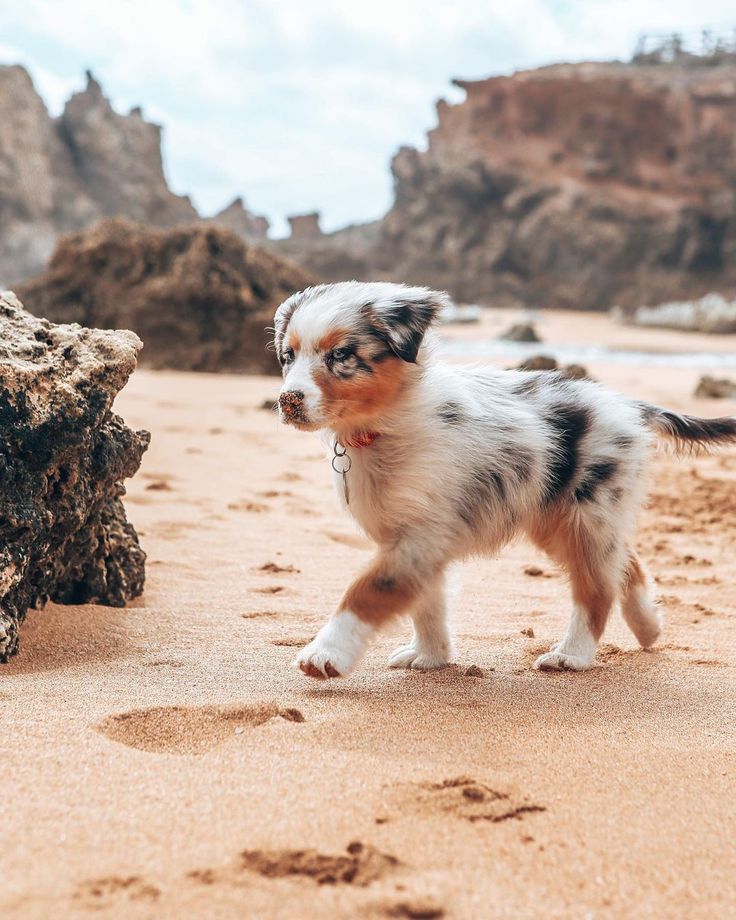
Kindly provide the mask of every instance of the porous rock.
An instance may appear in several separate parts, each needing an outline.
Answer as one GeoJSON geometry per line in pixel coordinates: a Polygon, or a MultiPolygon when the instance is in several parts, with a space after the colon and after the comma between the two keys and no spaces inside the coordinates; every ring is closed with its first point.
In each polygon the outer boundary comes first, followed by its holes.
{"type": "Polygon", "coordinates": [[[523,322],[514,324],[498,337],[502,340],[526,343],[539,343],[541,340],[536,331],[534,324],[523,322]]]}
{"type": "Polygon", "coordinates": [[[143,591],[145,557],[135,530],[127,520],[121,497],[124,493],[123,481],[135,474],[150,440],[148,432],[130,430],[110,407],[134,369],[141,342],[134,333],[85,329],[73,324],[56,326],[28,314],[13,293],[0,294],[0,661],[5,661],[18,649],[18,631],[28,608],[43,606],[48,599],[65,604],[95,603],[120,607],[143,591]]]}
{"type": "Polygon", "coordinates": [[[736,382],[726,378],[715,378],[709,375],[703,375],[699,380],[694,392],[695,397],[700,398],[713,398],[736,399],[736,382]]]}

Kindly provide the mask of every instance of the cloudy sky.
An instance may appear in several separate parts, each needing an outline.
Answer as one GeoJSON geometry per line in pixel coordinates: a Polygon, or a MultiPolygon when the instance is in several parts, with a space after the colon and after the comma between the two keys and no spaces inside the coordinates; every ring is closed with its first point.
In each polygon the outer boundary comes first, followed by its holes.
{"type": "Polygon", "coordinates": [[[13,0],[0,0],[0,63],[24,63],[53,114],[59,112],[67,95],[84,85],[83,71],[90,67],[119,112],[141,103],[146,116],[164,125],[164,155],[168,177],[175,192],[189,193],[203,214],[213,213],[241,193],[252,210],[266,214],[281,233],[284,214],[320,209],[325,229],[381,215],[391,202],[390,157],[400,144],[423,145],[426,130],[435,123],[434,101],[441,96],[455,101],[463,95],[448,85],[452,77],[476,78],[556,61],[628,57],[640,31],[736,27],[734,0],[548,0],[289,0],[13,0]]]}

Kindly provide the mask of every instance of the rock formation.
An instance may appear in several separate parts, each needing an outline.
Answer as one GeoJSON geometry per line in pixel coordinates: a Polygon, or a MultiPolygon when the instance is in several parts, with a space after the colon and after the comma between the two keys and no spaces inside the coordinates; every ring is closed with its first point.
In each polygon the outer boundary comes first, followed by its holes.
{"type": "Polygon", "coordinates": [[[275,307],[291,293],[315,283],[314,278],[282,258],[249,245],[229,231],[202,224],[163,231],[126,221],[109,219],[89,230],[61,237],[46,272],[17,288],[20,295],[33,314],[62,322],[74,322],[102,328],[130,328],[144,340],[143,360],[151,367],[212,371],[279,372],[266,328],[272,325],[275,307]]]}
{"type": "Polygon", "coordinates": [[[0,661],[4,661],[18,649],[18,630],[28,608],[41,606],[48,600],[73,604],[96,603],[120,607],[143,590],[145,555],[122,504],[123,481],[136,473],[150,437],[146,431],[132,432],[111,409],[114,398],[135,368],[140,341],[130,332],[111,332],[52,324],[29,315],[12,293],[0,296],[0,524],[0,661]]]}
{"type": "Polygon", "coordinates": [[[176,196],[169,190],[163,172],[160,148],[160,127],[144,121],[139,108],[124,116],[116,113],[89,72],[85,89],[71,97],[60,117],[52,120],[26,71],[20,66],[0,67],[0,274],[0,284],[10,284],[42,269],[51,253],[59,233],[84,228],[104,216],[121,215],[165,227],[199,219],[188,198],[176,196]]]}
{"type": "MultiPolygon", "coordinates": [[[[239,198],[208,223],[229,228],[247,242],[259,240],[326,280],[382,278],[428,284],[449,290],[456,300],[515,306],[632,310],[641,304],[700,297],[710,291],[736,295],[736,66],[734,54],[702,59],[692,55],[661,63],[644,55],[636,62],[559,65],[478,81],[455,81],[467,94],[461,104],[438,103],[438,126],[429,133],[427,151],[401,148],[392,161],[396,201],[382,220],[323,234],[316,213],[290,217],[291,237],[267,242],[267,220],[250,213],[239,198]]],[[[165,228],[200,220],[190,201],[169,192],[161,164],[159,128],[144,121],[138,108],[126,116],[115,113],[91,74],[86,89],[71,98],[59,119],[51,119],[22,67],[0,67],[0,284],[26,277],[43,266],[59,233],[86,228],[101,217],[119,215],[165,228]]]]}
{"type": "Polygon", "coordinates": [[[446,287],[456,299],[498,304],[600,309],[700,296],[711,290],[736,292],[736,65],[728,62],[713,67],[679,64],[651,66],[613,63],[561,65],[478,81],[455,81],[467,94],[460,104],[438,103],[438,126],[430,132],[427,152],[402,147],[392,161],[396,202],[377,228],[345,240],[338,233],[318,240],[284,241],[282,249],[328,280],[374,276],[446,287]]]}
{"type": "Polygon", "coordinates": [[[699,380],[694,391],[694,397],[699,398],[736,399],[736,382],[727,378],[715,378],[709,375],[702,375],[699,380]]]}
{"type": "Polygon", "coordinates": [[[321,239],[323,235],[320,225],[320,216],[319,212],[308,213],[288,216],[288,221],[292,240],[314,240],[321,239]]]}
{"type": "Polygon", "coordinates": [[[268,236],[269,222],[266,217],[252,214],[245,206],[242,197],[237,197],[225,208],[212,217],[208,222],[231,231],[249,242],[258,242],[266,240],[268,236]]]}

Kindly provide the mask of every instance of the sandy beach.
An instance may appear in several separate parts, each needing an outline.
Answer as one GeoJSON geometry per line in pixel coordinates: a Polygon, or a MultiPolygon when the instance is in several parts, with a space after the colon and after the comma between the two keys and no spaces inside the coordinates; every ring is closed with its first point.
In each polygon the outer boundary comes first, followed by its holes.
{"type": "MultiPolygon", "coordinates": [[[[581,674],[533,672],[532,660],[561,636],[570,614],[566,583],[549,561],[525,542],[507,548],[498,559],[469,561],[458,570],[452,618],[457,647],[456,664],[427,674],[388,670],[387,656],[411,631],[407,621],[395,624],[349,680],[315,683],[290,666],[294,655],[332,612],[345,586],[370,557],[370,545],[339,509],[319,436],[287,430],[267,407],[279,391],[277,378],[140,371],[115,406],[130,426],[148,428],[154,437],[141,471],[129,485],[126,506],[149,556],[146,594],[127,609],[52,606],[28,613],[18,655],[0,670],[4,831],[0,915],[7,918],[86,917],[328,918],[377,917],[517,918],[728,917],[736,910],[736,451],[692,459],[658,455],[652,466],[651,499],[641,521],[639,549],[655,579],[667,627],[651,652],[641,652],[616,613],[609,626],[594,670],[581,674]]],[[[547,342],[598,343],[656,353],[703,351],[733,353],[733,339],[616,327],[605,316],[545,314],[538,326],[547,342]]],[[[588,365],[595,378],[630,395],[698,415],[736,414],[736,401],[692,399],[700,369],[602,361],[588,365]]],[[[449,338],[495,334],[514,317],[498,311],[478,326],[444,331],[449,338]]]]}

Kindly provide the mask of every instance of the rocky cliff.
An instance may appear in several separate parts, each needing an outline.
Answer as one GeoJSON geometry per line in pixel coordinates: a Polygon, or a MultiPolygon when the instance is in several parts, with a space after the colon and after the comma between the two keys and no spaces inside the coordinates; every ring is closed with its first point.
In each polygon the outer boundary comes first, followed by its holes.
{"type": "Polygon", "coordinates": [[[226,207],[211,218],[209,222],[215,225],[231,231],[250,242],[264,241],[268,238],[269,222],[266,217],[254,214],[245,206],[242,197],[237,197],[226,207]]]}
{"type": "Polygon", "coordinates": [[[286,241],[290,255],[324,277],[380,276],[446,288],[458,299],[495,303],[599,309],[701,295],[710,290],[736,291],[736,65],[711,66],[602,64],[558,65],[479,81],[455,81],[467,94],[460,104],[438,103],[438,126],[429,133],[426,152],[403,147],[392,160],[396,202],[378,226],[369,225],[366,233],[286,241]]]}
{"type": "Polygon", "coordinates": [[[165,228],[199,218],[188,198],[174,195],[167,186],[161,159],[159,126],[145,122],[139,108],[124,116],[115,112],[90,73],[85,90],[72,96],[60,117],[52,119],[26,71],[20,66],[0,67],[0,267],[0,283],[10,284],[40,270],[46,263],[59,233],[86,227],[101,217],[119,214],[165,228]]]}

